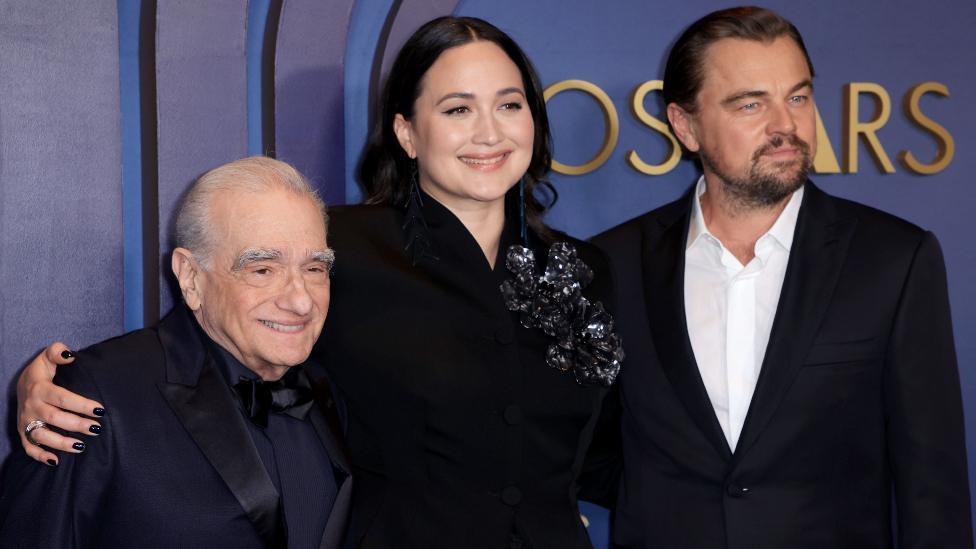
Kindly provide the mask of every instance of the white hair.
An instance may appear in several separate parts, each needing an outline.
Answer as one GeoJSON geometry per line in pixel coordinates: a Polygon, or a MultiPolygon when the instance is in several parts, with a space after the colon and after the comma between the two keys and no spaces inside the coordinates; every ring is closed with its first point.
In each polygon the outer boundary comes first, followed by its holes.
{"type": "Polygon", "coordinates": [[[190,250],[205,268],[210,268],[210,260],[214,245],[209,236],[212,232],[210,214],[210,207],[215,193],[226,191],[265,192],[278,189],[289,190],[312,201],[321,213],[323,226],[327,230],[328,218],[325,205],[314,188],[295,168],[285,162],[262,156],[252,156],[224,164],[205,173],[194,181],[182,202],[176,218],[176,245],[190,250]]]}

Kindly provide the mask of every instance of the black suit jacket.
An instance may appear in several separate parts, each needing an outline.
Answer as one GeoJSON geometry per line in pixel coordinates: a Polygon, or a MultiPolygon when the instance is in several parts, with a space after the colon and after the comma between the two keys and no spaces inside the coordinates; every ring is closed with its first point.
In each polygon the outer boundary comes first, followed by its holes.
{"type": "MultiPolygon", "coordinates": [[[[325,363],[349,410],[347,439],[355,469],[356,485],[348,534],[350,546],[373,549],[496,549],[512,546],[513,533],[519,536],[525,549],[583,549],[591,546],[577,508],[577,480],[585,468],[583,457],[595,430],[604,388],[579,386],[571,372],[561,372],[546,364],[547,347],[555,341],[538,330],[521,327],[518,314],[507,311],[498,285],[509,277],[502,260],[492,271],[476,241],[451,212],[424,194],[423,221],[432,252],[414,263],[404,249],[412,225],[403,209],[383,206],[343,206],[330,211],[330,243],[338,255],[333,275],[331,312],[313,355],[325,363]]],[[[606,300],[610,285],[604,258],[594,246],[571,240],[596,276],[584,292],[592,300],[606,300]]],[[[518,223],[507,223],[500,250],[518,241],[518,223]]],[[[532,238],[539,268],[545,264],[548,246],[532,238]]]]}
{"type": "MultiPolygon", "coordinates": [[[[96,398],[106,404],[105,429],[83,454],[64,458],[58,467],[50,468],[17,454],[0,505],[0,546],[7,547],[166,547],[252,548],[281,547],[285,531],[278,494],[259,457],[231,391],[214,364],[190,314],[180,304],[159,325],[100,343],[79,353],[75,364],[60,368],[56,381],[70,390],[96,398]]],[[[352,488],[348,465],[336,434],[331,429],[320,402],[310,417],[329,454],[335,471],[311,471],[307,474],[335,474],[340,489],[320,547],[329,549],[340,545],[352,488]]]]}
{"type": "Polygon", "coordinates": [[[692,203],[690,195],[602,234],[594,240],[608,253],[617,287],[616,314],[628,354],[620,381],[624,470],[618,499],[614,539],[620,547],[701,549],[826,548],[871,549],[893,547],[892,524],[897,518],[899,548],[972,548],[972,534],[961,399],[941,250],[933,234],[882,212],[830,196],[807,183],[785,279],[758,383],[735,454],[729,450],[700,376],[687,332],[683,293],[685,247],[692,203]]]}

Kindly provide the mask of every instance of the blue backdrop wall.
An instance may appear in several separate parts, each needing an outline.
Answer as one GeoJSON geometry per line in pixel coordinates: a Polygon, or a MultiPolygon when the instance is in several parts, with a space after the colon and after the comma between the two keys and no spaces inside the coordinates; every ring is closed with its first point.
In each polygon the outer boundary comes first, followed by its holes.
{"type": "MultiPolygon", "coordinates": [[[[215,0],[209,2],[136,0],[90,3],[0,1],[0,382],[7,399],[0,412],[10,438],[0,438],[0,458],[13,447],[13,378],[25,361],[55,336],[77,348],[153,321],[173,303],[165,272],[172,207],[193,177],[209,167],[248,154],[269,153],[299,166],[333,204],[358,201],[362,195],[351,176],[369,124],[369,104],[398,47],[421,22],[449,13],[484,17],[509,33],[528,51],[549,90],[557,166],[552,178],[561,196],[549,223],[584,238],[678,197],[697,176],[694,164],[676,159],[670,139],[661,131],[662,107],[657,88],[666,51],[682,28],[704,13],[729,4],[709,1],[580,0],[215,0]]],[[[815,179],[827,191],[886,209],[934,231],[944,245],[967,418],[971,470],[976,470],[976,289],[976,249],[972,244],[976,192],[967,179],[976,169],[976,37],[976,4],[967,0],[922,3],[908,0],[798,3],[776,0],[765,3],[798,24],[817,69],[816,98],[822,123],[815,179]]],[[[604,543],[606,522],[598,509],[586,508],[598,546],[604,543]]]]}

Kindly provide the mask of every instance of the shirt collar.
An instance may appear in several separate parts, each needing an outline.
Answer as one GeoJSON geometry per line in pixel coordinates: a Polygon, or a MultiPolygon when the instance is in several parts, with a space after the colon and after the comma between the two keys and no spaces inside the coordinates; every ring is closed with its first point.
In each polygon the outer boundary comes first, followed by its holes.
{"type": "Polygon", "coordinates": [[[261,379],[257,374],[245,366],[228,351],[211,339],[208,338],[207,342],[215,362],[218,370],[223,378],[227,383],[231,387],[243,379],[261,379]]]}
{"type": "MultiPolygon", "coordinates": [[[[769,230],[759,240],[771,236],[787,251],[791,250],[797,220],[805,189],[805,185],[794,192],[785,208],[769,230]]],[[[694,192],[693,204],[686,246],[686,250],[694,247],[698,240],[706,237],[713,242],[720,244],[717,238],[712,235],[705,224],[701,209],[700,196],[706,192],[706,185],[704,176],[700,176],[694,192]]]]}
{"type": "Polygon", "coordinates": [[[695,188],[692,201],[693,203],[689,228],[686,244],[686,249],[692,248],[700,238],[707,236],[713,239],[704,222],[700,200],[701,195],[705,193],[706,187],[704,176],[700,176],[695,188]]]}
{"type": "Polygon", "coordinates": [[[805,189],[805,184],[793,193],[787,205],[767,234],[775,238],[786,251],[790,251],[792,246],[797,220],[805,189]]]}

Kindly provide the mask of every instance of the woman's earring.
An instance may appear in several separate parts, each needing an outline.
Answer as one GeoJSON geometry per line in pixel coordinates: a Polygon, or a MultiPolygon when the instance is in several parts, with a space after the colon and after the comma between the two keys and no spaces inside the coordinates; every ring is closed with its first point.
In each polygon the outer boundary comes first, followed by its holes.
{"type": "Polygon", "coordinates": [[[519,190],[519,212],[520,234],[523,245],[528,247],[527,225],[526,214],[525,187],[524,175],[518,182],[519,190]]]}
{"type": "Polygon", "coordinates": [[[432,251],[432,245],[427,224],[423,214],[423,200],[419,189],[417,164],[415,160],[412,166],[410,190],[406,202],[405,220],[402,228],[406,241],[404,249],[408,254],[413,265],[426,258],[436,260],[440,259],[432,251]]]}

